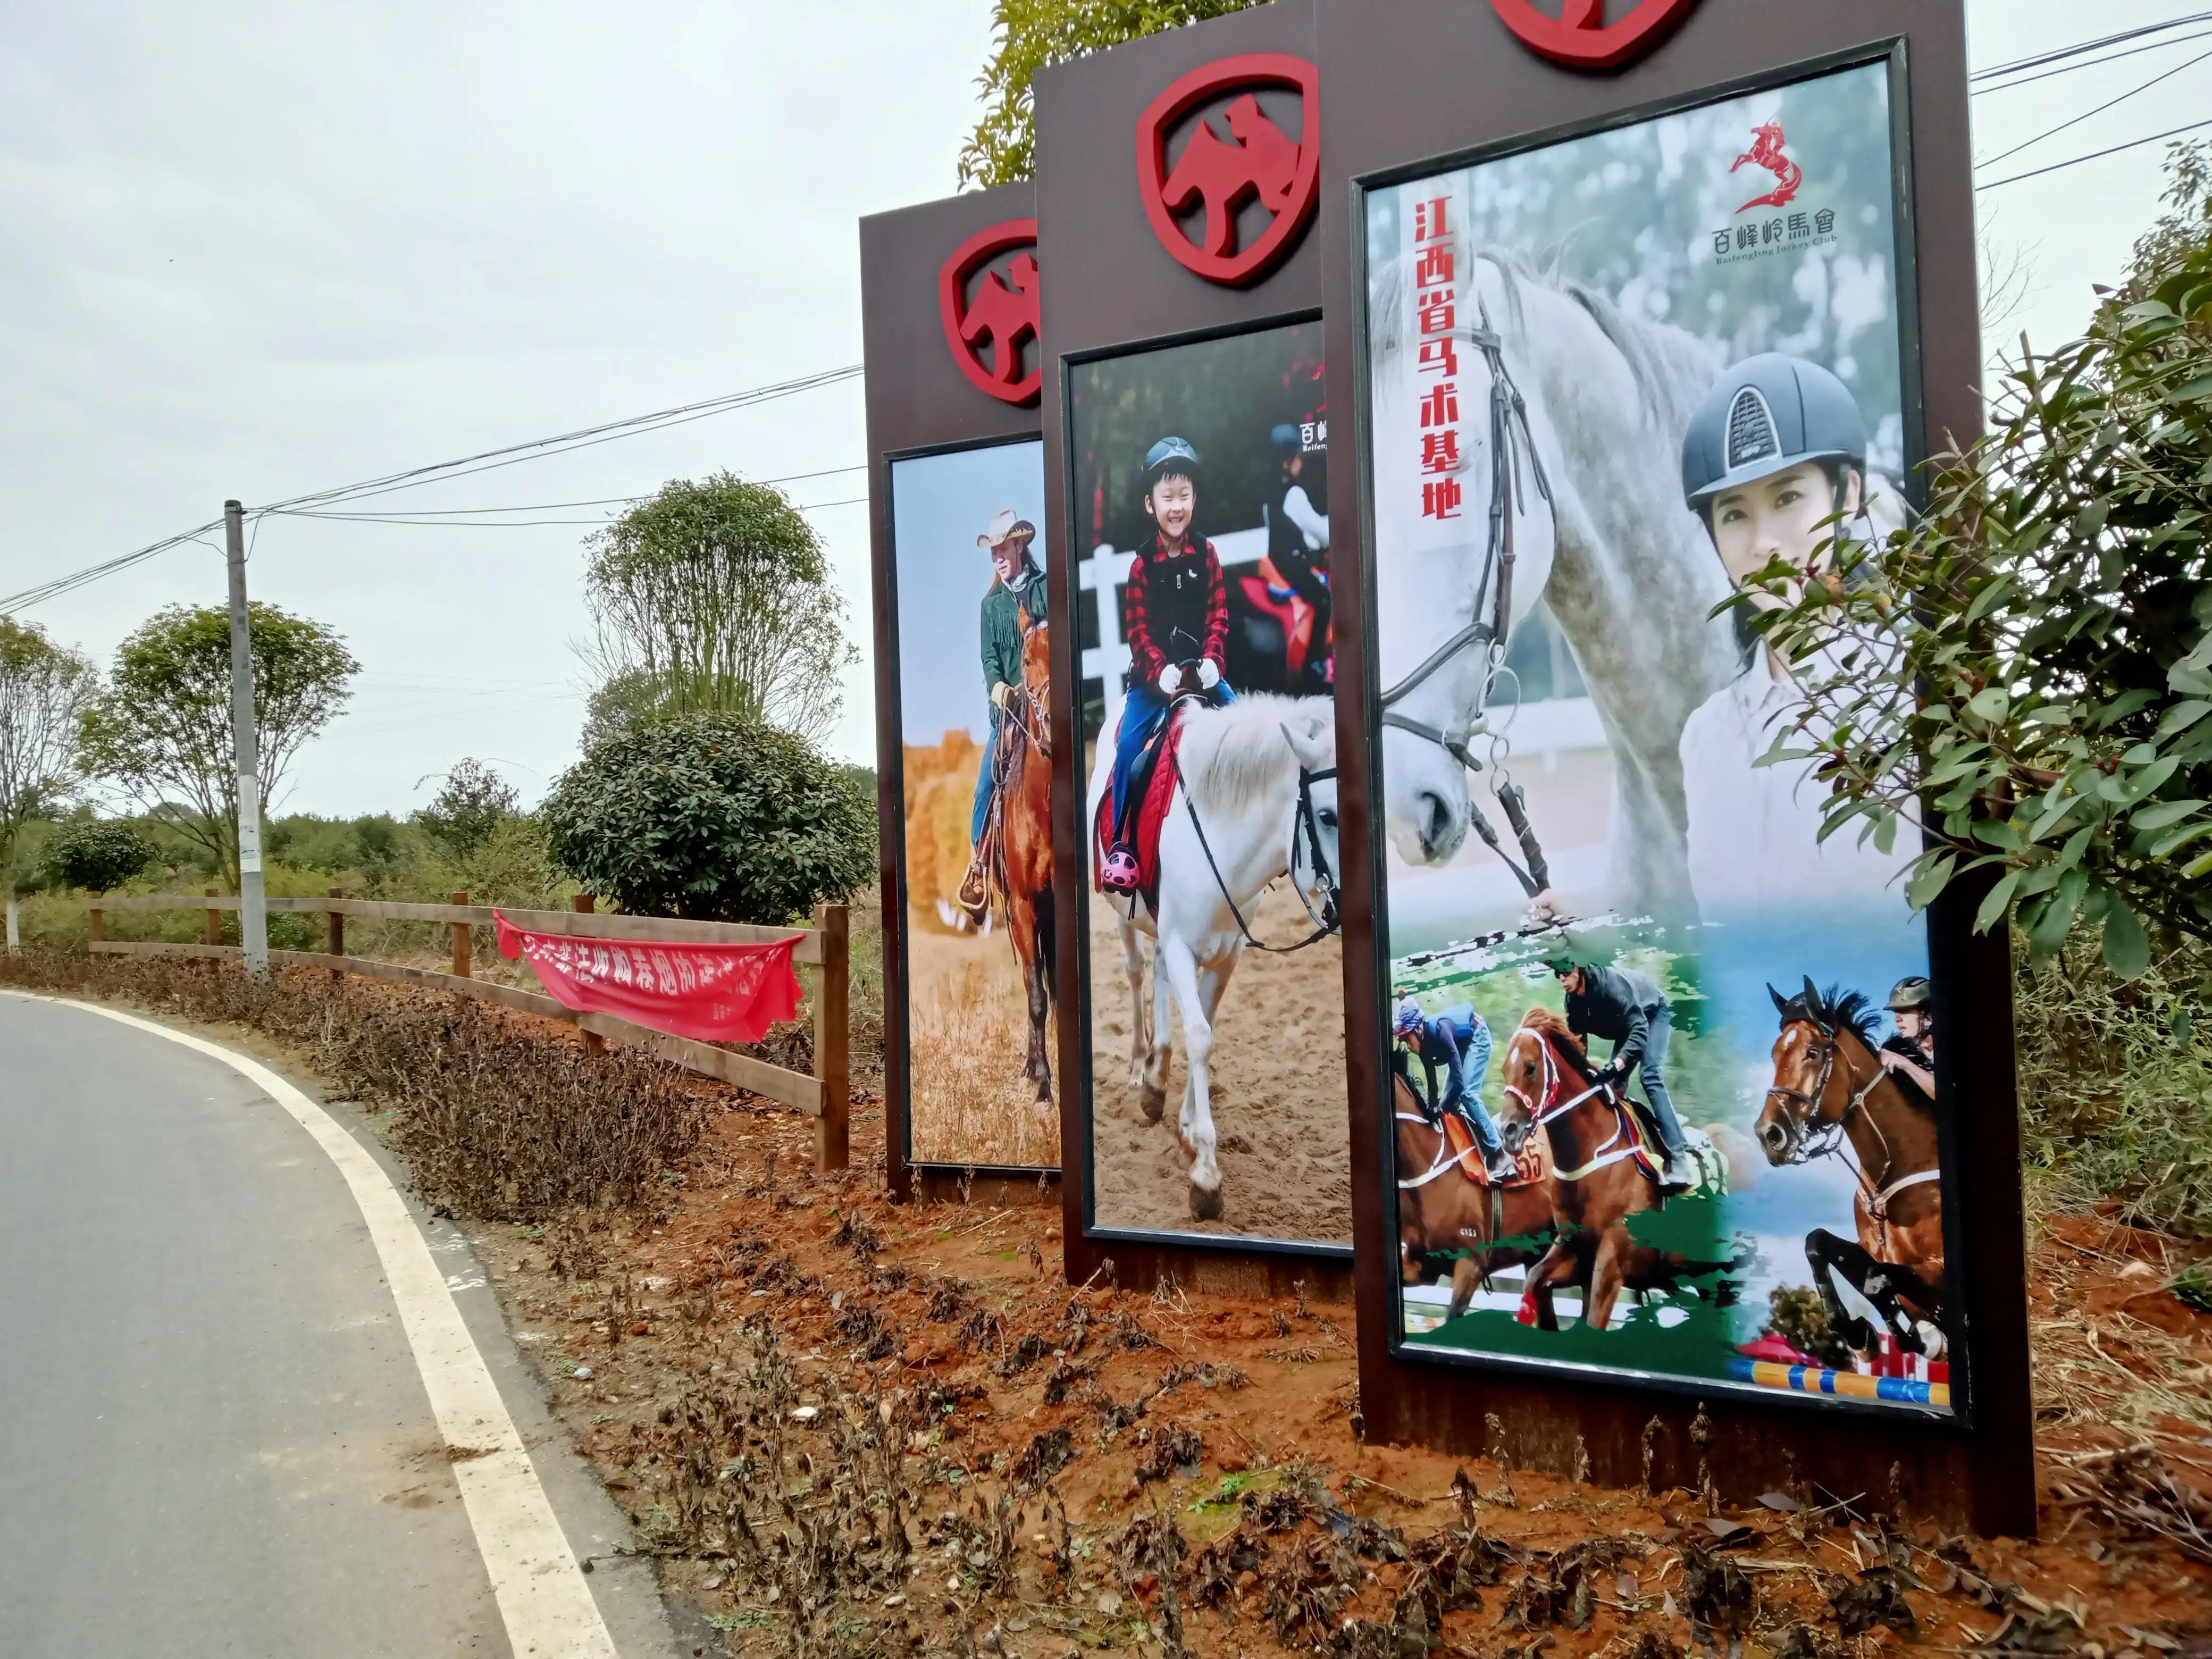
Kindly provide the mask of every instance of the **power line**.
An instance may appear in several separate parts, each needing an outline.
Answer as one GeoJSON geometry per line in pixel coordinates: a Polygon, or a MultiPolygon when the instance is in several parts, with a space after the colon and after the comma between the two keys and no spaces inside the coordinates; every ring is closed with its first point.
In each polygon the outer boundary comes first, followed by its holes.
{"type": "Polygon", "coordinates": [[[2212,31],[2201,31],[2169,40],[2161,41],[2099,58],[2069,63],[2039,74],[2008,82],[2002,85],[1976,88],[1969,94],[1973,96],[2013,89],[2056,76],[2102,65],[2147,52],[2160,51],[2191,41],[2212,37],[2212,31]]]}
{"type": "Polygon", "coordinates": [[[1976,163],[1978,168],[1991,166],[2114,106],[2212,57],[2212,51],[2207,51],[2091,109],[2061,123],[1985,161],[1976,163]]]}
{"type": "MultiPolygon", "coordinates": [[[[256,526],[264,515],[379,495],[540,459],[684,423],[860,377],[865,366],[854,364],[787,381],[629,418],[292,497],[252,509],[256,526]]],[[[0,616],[45,603],[135,565],[221,527],[219,519],[104,562],[0,598],[0,616]]]]}
{"type": "Polygon", "coordinates": [[[1969,77],[1971,82],[1980,82],[2010,76],[2027,70],[2039,68],[2146,36],[2212,20],[2212,11],[2201,11],[2075,44],[1977,71],[1969,77]]]}
{"type": "Polygon", "coordinates": [[[1985,191],[2059,170],[2081,163],[2174,137],[2212,125],[2212,118],[2193,123],[2163,132],[2125,143],[1976,186],[1977,191],[1985,191]]]}
{"type": "MultiPolygon", "coordinates": [[[[652,498],[648,494],[621,497],[520,504],[507,507],[417,510],[392,509],[381,515],[393,519],[464,517],[609,505],[629,505],[652,498]]],[[[835,476],[866,470],[866,463],[744,482],[772,485],[835,476]]],[[[343,516],[311,509],[269,509],[283,512],[283,515],[309,518],[343,516]]]]}

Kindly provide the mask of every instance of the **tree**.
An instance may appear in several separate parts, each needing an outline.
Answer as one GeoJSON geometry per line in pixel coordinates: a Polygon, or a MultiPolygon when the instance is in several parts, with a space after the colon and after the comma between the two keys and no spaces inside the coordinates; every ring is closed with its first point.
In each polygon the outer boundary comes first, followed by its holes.
{"type": "Polygon", "coordinates": [[[1030,179],[1035,172],[1034,77],[1041,70],[1141,37],[1245,9],[1257,0],[994,0],[994,33],[998,45],[978,77],[986,111],[961,154],[959,186],[987,188],[1030,179]]]}
{"type": "Polygon", "coordinates": [[[2212,514],[2212,180],[2201,152],[2185,152],[2171,164],[2172,213],[2141,242],[2127,284],[2106,297],[2087,336],[2041,357],[2023,345],[1994,400],[1990,436],[1940,471],[1926,517],[1878,549],[1845,549],[1822,580],[1771,566],[1762,585],[1785,605],[1749,618],[1793,662],[1803,702],[1769,758],[1816,761],[1830,790],[1823,835],[1850,831],[1892,846],[1905,824],[1924,827],[1927,846],[1911,866],[1908,895],[1922,906],[1967,871],[1990,870],[1977,927],[2015,916],[2037,957],[2047,960],[2077,927],[2100,928],[2106,962],[2123,979],[2141,975],[2151,961],[2151,929],[2212,941],[2212,572],[2205,545],[2212,514]]]}
{"type": "Polygon", "coordinates": [[[843,637],[846,611],[819,537],[781,491],[723,472],[700,482],[676,480],[590,539],[585,589],[598,634],[591,655],[603,682],[592,699],[587,745],[639,722],[699,711],[719,711],[778,726],[815,741],[827,733],[841,709],[840,674],[856,658],[843,637]]]}
{"type": "Polygon", "coordinates": [[[69,826],[47,846],[43,862],[47,878],[60,885],[102,892],[119,887],[154,863],[159,854],[152,842],[131,824],[116,820],[88,819],[69,826]]]}
{"type": "Polygon", "coordinates": [[[611,896],[627,912],[777,925],[805,915],[818,900],[846,895],[876,872],[875,802],[841,769],[791,732],[720,711],[676,716],[626,732],[599,745],[558,779],[538,811],[554,859],[587,890],[611,896]]]}
{"type": "Polygon", "coordinates": [[[416,822],[454,859],[466,859],[503,821],[520,813],[520,802],[516,790],[487,764],[473,758],[465,758],[452,767],[430,805],[415,813],[416,822]]]}
{"type": "MultiPolygon", "coordinates": [[[[176,607],[159,611],[118,647],[107,690],[86,710],[81,731],[87,769],[112,780],[149,810],[167,803],[185,809],[173,815],[176,829],[211,855],[234,890],[238,880],[238,806],[231,709],[229,619],[225,609],[176,607]]],[[[264,811],[302,746],[341,713],[359,665],[337,634],[323,625],[257,602],[248,611],[261,798],[264,811]]]]}
{"type": "Polygon", "coordinates": [[[79,781],[79,732],[84,712],[98,689],[96,672],[88,659],[53,642],[41,628],[0,615],[0,884],[12,905],[15,887],[15,856],[23,826],[30,818],[51,813],[79,781]]]}

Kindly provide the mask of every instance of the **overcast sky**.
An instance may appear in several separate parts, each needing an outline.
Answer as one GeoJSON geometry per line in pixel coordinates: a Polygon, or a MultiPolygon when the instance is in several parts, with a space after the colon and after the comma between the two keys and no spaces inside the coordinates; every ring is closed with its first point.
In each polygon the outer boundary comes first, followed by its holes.
{"type": "MultiPolygon", "coordinates": [[[[835,6],[497,4],[396,0],[372,8],[83,3],[0,9],[0,593],[21,588],[216,517],[226,495],[254,503],[858,362],[856,217],[951,191],[990,38],[987,0],[847,0],[835,6]]],[[[256,596],[339,627],[365,665],[349,713],[301,757],[280,810],[405,812],[459,757],[489,757],[532,799],[573,757],[581,718],[580,524],[451,530],[271,518],[260,529],[251,572],[256,596]]],[[[864,462],[860,387],[851,382],[653,434],[385,499],[409,509],[490,507],[629,495],[722,467],[769,478],[864,462]]],[[[2004,258],[2025,260],[2028,293],[1989,337],[2064,338],[2157,208],[2160,145],[1983,193],[1984,231],[2004,258]]],[[[123,635],[161,605],[222,602],[219,555],[192,544],[28,613],[105,663],[123,635]]],[[[2211,38],[1974,100],[1978,153],[1996,155],[2211,47],[2211,38]]],[[[1977,67],[2195,10],[2181,0],[1969,0],[1977,67]]],[[[2201,118],[2212,104],[2212,60],[1988,168],[1989,179],[2201,118]]],[[[856,637],[867,636],[866,508],[825,505],[812,515],[835,554],[856,637]]],[[[870,669],[852,677],[836,750],[873,759],[870,669]]],[[[799,503],[840,503],[866,488],[858,471],[791,484],[799,503]]]]}

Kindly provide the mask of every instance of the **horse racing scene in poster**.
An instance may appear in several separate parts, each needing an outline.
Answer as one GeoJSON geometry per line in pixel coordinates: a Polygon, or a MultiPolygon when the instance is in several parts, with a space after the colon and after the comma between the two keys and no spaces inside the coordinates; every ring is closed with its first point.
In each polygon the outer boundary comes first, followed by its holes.
{"type": "Polygon", "coordinates": [[[1321,325],[1314,321],[1085,362],[1071,370],[1069,437],[1077,522],[1088,531],[1076,580],[1084,673],[1092,1200],[1101,1228],[1346,1244],[1351,1240],[1350,1188],[1344,1142],[1342,956],[1334,929],[1337,818],[1327,453],[1321,325]]]}
{"type": "Polygon", "coordinates": [[[1959,1334],[1948,1312],[1927,944],[1899,873],[1918,849],[1854,821],[1821,838],[1828,789],[1790,741],[1802,699],[1792,667],[1747,620],[1807,578],[1840,580],[1850,552],[1904,523],[1907,452],[1887,68],[1854,68],[1572,140],[1438,171],[1367,194],[1367,326],[1381,739],[1376,824],[1389,838],[1385,881],[1402,1342],[1407,1350],[1948,1410],[1959,1334]],[[1534,612],[1558,629],[1574,672],[1540,686],[1507,664],[1534,612]]]}
{"type": "Polygon", "coordinates": [[[1059,1163],[1059,1132],[1050,1065],[1054,1047],[1052,849],[1050,836],[1049,672],[1042,445],[1031,440],[896,460],[891,465],[902,765],[911,1159],[965,1167],[1054,1167],[1059,1163]]]}

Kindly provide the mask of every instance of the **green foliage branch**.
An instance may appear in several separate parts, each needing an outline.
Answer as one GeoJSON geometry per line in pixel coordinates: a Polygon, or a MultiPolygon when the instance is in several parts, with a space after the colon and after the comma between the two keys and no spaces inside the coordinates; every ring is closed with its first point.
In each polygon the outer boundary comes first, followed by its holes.
{"type": "MultiPolygon", "coordinates": [[[[238,875],[238,798],[231,713],[229,619],[224,608],[174,606],[159,612],[125,640],[117,653],[106,690],[86,708],[80,729],[86,769],[112,781],[209,855],[235,891],[238,875]]],[[[301,748],[343,711],[359,665],[337,632],[320,623],[255,602],[247,613],[258,745],[258,785],[264,813],[301,748]]]]}
{"type": "Polygon", "coordinates": [[[428,835],[456,860],[467,860],[502,823],[520,814],[520,800],[516,789],[486,763],[469,757],[457,763],[445,775],[440,788],[428,805],[417,811],[414,818],[428,835]]]}
{"type": "Polygon", "coordinates": [[[793,732],[726,712],[688,714],[629,730],[598,744],[557,781],[538,812],[552,855],[585,889],[610,896],[628,913],[780,925],[805,915],[820,900],[841,897],[873,876],[878,860],[874,801],[848,775],[793,732]]]}
{"type": "Polygon", "coordinates": [[[985,111],[960,155],[959,187],[989,188],[1031,178],[1035,172],[1036,138],[1032,86],[1036,74],[1046,68],[1147,35],[1247,9],[1256,0],[994,0],[994,50],[978,77],[985,111]]]}
{"type": "Polygon", "coordinates": [[[2212,940],[2212,579],[2204,539],[2212,507],[2212,237],[2201,168],[2178,176],[2174,197],[2192,234],[2155,240],[2160,260],[2105,301],[2087,335],[2043,356],[2026,346],[2003,377],[1986,439],[1941,467],[1922,520],[1875,548],[1838,539],[1819,580],[1777,561],[1731,603],[1791,665],[1802,700],[1761,763],[1813,764],[1826,787],[1822,838],[1850,830],[1888,851],[1902,835],[1924,834],[1905,890],[1919,908],[1968,872],[1986,872],[1977,927],[2014,917],[2038,962],[2050,960],[2076,928],[2100,931],[2106,963],[2124,980],[2150,968],[2153,932],[2212,940]]]}

